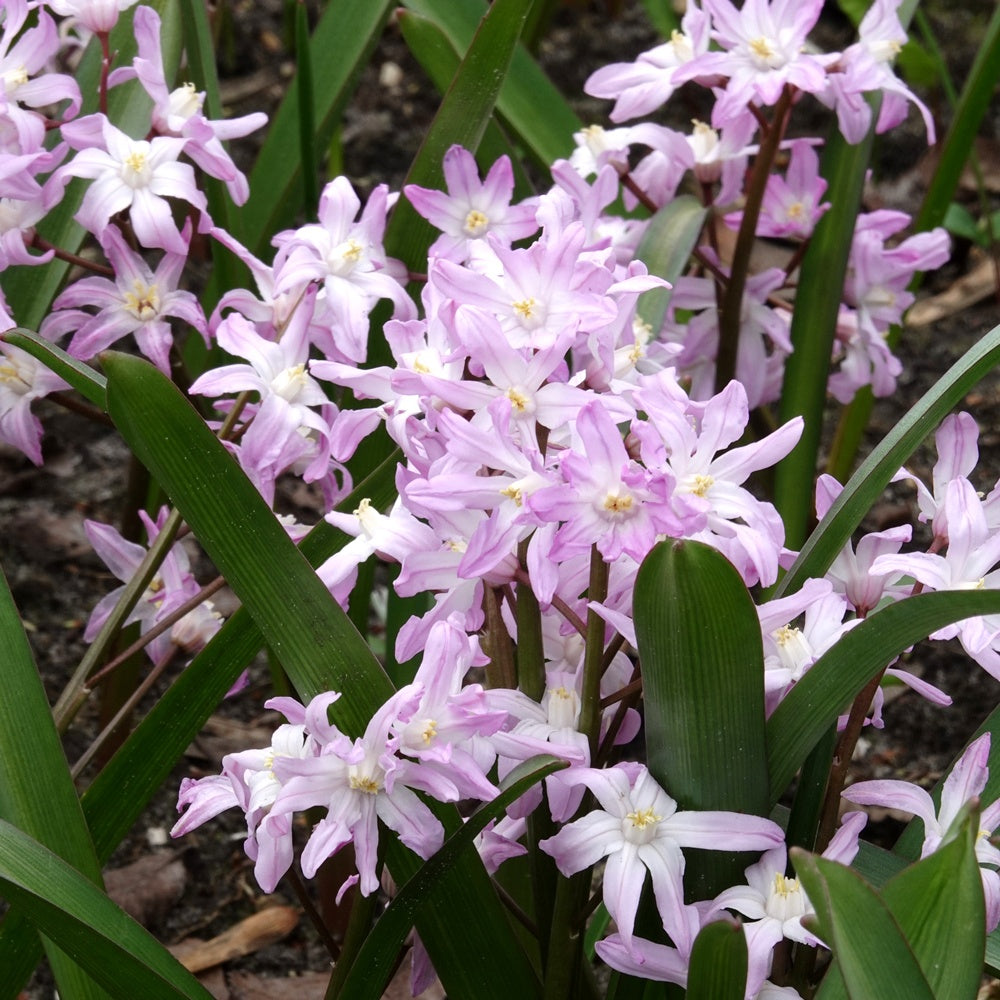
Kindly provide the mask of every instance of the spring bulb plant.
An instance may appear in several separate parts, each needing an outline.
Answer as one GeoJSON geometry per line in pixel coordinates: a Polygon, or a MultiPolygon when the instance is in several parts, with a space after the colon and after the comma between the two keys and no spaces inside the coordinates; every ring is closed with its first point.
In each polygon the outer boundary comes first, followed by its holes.
{"type": "MultiPolygon", "coordinates": [[[[808,501],[820,525],[805,545],[792,544],[768,485],[823,412],[786,412],[797,318],[817,293],[804,263],[830,216],[854,220],[842,244],[823,380],[833,402],[893,394],[902,368],[889,335],[914,300],[913,277],[949,260],[944,230],[911,231],[908,214],[835,202],[829,166],[915,113],[935,142],[932,117],[891,66],[907,36],[896,0],[874,0],[843,52],[820,52],[810,41],[822,2],[692,0],[668,41],[590,76],[587,93],[611,101],[610,123],[568,130],[539,190],[526,190],[509,155],[475,155],[495,94],[478,109],[479,135],[447,134],[448,97],[407,184],[359,195],[349,177],[329,178],[300,219],[250,237],[254,188],[227,145],[265,127],[264,114],[223,118],[209,90],[183,76],[205,72],[204,36],[178,30],[190,4],[6,0],[0,42],[0,281],[0,439],[43,464],[41,400],[81,396],[112,419],[171,503],[138,512],[147,544],[90,520],[86,537],[122,586],[97,601],[83,636],[93,647],[54,711],[60,729],[114,666],[109,640],[125,626],[155,667],[189,663],[78,803],[66,767],[48,752],[67,840],[48,830],[24,780],[0,764],[0,889],[11,905],[0,927],[0,996],[18,992],[45,942],[62,997],[143,995],[148,976],[186,998],[207,995],[144,931],[125,924],[91,881],[130,821],[114,793],[131,774],[147,799],[223,695],[240,698],[238,678],[265,640],[289,683],[265,703],[281,717],[269,745],[226,754],[220,773],[181,781],[175,838],[231,809],[246,817],[245,850],[263,893],[336,863],[335,905],[351,915],[326,996],[379,997],[410,930],[414,992],[440,977],[449,996],[798,998],[974,996],[1000,914],[999,787],[990,777],[992,722],[962,753],[936,798],[903,780],[851,781],[850,761],[864,727],[883,727],[884,688],[902,684],[945,711],[951,700],[898,657],[918,640],[957,638],[972,661],[1000,680],[1000,489],[979,471],[975,414],[949,411],[997,355],[997,332],[846,485],[821,475],[808,501]],[[859,530],[861,517],[892,476],[915,483],[922,529],[859,530]],[[863,843],[867,805],[899,809],[920,820],[892,852],[863,843]],[[197,540],[245,607],[224,624],[189,557],[197,540]],[[314,527],[278,513],[283,488],[308,483],[325,506],[314,527]],[[682,89],[707,110],[685,131],[664,124],[659,111],[682,89]],[[760,237],[791,244],[788,266],[751,271],[748,252],[760,237]],[[929,484],[904,469],[905,457],[933,430],[938,458],[929,484]],[[240,282],[198,281],[208,257],[240,282]],[[52,884],[17,860],[49,857],[52,884]],[[86,52],[76,77],[62,71],[79,48],[86,52]],[[361,635],[385,638],[381,664],[361,635]]],[[[470,86],[474,57],[491,59],[502,80],[528,3],[496,0],[456,74],[453,91],[470,86]]],[[[0,746],[13,746],[31,679],[17,681],[0,746]]],[[[400,15],[444,29],[433,3],[400,15]]],[[[2,623],[19,650],[16,612],[2,623]]],[[[37,729],[56,738],[46,705],[37,729]]]]}

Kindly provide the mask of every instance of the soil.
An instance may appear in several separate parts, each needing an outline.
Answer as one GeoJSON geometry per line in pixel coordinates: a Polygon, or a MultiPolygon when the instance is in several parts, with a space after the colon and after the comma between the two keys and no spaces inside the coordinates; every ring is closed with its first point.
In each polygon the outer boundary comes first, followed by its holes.
{"type": "MultiPolygon", "coordinates": [[[[54,701],[84,651],[82,628],[96,597],[118,585],[88,546],[82,524],[87,518],[116,524],[122,507],[129,455],[114,431],[93,427],[52,403],[36,408],[46,428],[44,468],[36,469],[20,453],[0,445],[0,560],[27,628],[47,692],[54,701]]],[[[209,730],[196,742],[113,857],[110,870],[153,856],[177,858],[182,864],[152,902],[144,920],[158,939],[170,944],[218,935],[272,902],[298,908],[299,902],[283,882],[274,898],[262,898],[242,849],[243,823],[228,813],[175,844],[165,838],[175,819],[176,790],[181,778],[216,772],[224,752],[268,743],[274,717],[261,708],[270,693],[267,666],[262,662],[252,667],[250,688],[221,706],[209,730]]],[[[907,691],[886,706],[884,731],[867,731],[858,768],[861,777],[903,777],[931,786],[1000,698],[1000,685],[950,644],[921,645],[908,656],[908,667],[953,695],[954,706],[940,710],[907,691]]],[[[363,193],[382,181],[397,189],[436,106],[433,89],[391,24],[343,118],[343,170],[363,193]]],[[[568,3],[561,7],[539,47],[539,59],[585,121],[605,121],[607,103],[581,96],[583,81],[600,65],[633,57],[656,42],[638,2],[624,2],[614,14],[604,4],[568,3]]],[[[234,37],[224,90],[232,115],[274,106],[293,69],[283,38],[282,0],[230,0],[234,37]]],[[[901,351],[905,369],[897,394],[876,404],[867,447],[891,429],[913,402],[978,338],[1000,322],[995,296],[925,327],[907,330],[901,351]]],[[[225,977],[217,971],[211,986],[219,997],[252,997],[261,976],[286,977],[327,971],[330,958],[305,918],[281,940],[225,965],[225,977]]],[[[915,211],[927,173],[916,152],[923,138],[913,115],[905,127],[880,145],[868,207],[893,206],[915,211]]],[[[982,428],[978,488],[989,490],[1000,473],[1000,379],[994,374],[965,399],[982,428]]],[[[974,51],[980,4],[967,0],[929,11],[951,66],[959,80],[974,51]]],[[[909,486],[889,490],[871,518],[874,526],[915,520],[915,503],[909,486]]],[[[98,708],[88,705],[66,739],[67,757],[75,761],[98,728],[98,708]]],[[[944,291],[976,263],[965,247],[940,273],[929,276],[926,293],[944,291]]],[[[24,995],[31,1000],[49,1000],[53,989],[43,969],[24,995]]],[[[981,138],[995,152],[1000,120],[1000,109],[995,102],[981,138]]],[[[911,468],[928,479],[935,455],[925,446],[914,457],[911,468]]],[[[823,32],[842,41],[846,23],[833,13],[823,21],[823,32]]],[[[300,1000],[323,994],[315,979],[297,983],[300,1000]]],[[[928,98],[943,117],[940,95],[932,91],[928,98]]],[[[899,823],[890,816],[882,835],[890,836],[899,823]]],[[[962,195],[974,208],[976,195],[965,188],[962,195]]],[[[997,176],[989,177],[995,202],[997,176]]]]}

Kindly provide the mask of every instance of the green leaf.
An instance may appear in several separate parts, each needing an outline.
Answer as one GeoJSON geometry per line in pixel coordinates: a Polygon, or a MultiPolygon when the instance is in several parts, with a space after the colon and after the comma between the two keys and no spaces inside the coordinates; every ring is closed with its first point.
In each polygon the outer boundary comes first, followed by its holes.
{"type": "Polygon", "coordinates": [[[687,1000],[743,1000],[747,983],[748,956],[746,940],[741,924],[732,920],[718,920],[703,927],[695,940],[691,955],[686,994],[687,1000]]]}
{"type": "MultiPolygon", "coordinates": [[[[451,84],[424,138],[404,182],[434,188],[443,182],[443,158],[449,147],[456,143],[472,151],[477,149],[493,112],[501,86],[505,78],[532,0],[495,0],[480,23],[451,84]]],[[[426,267],[427,249],[433,238],[434,228],[420,216],[406,199],[398,202],[387,227],[385,240],[386,250],[404,261],[411,270],[420,271],[426,267]]]]}
{"type": "Polygon", "coordinates": [[[113,996],[125,1000],[210,1000],[210,994],[170,953],[87,878],[23,832],[0,819],[0,884],[6,897],[24,908],[41,930],[54,941],[113,996]]]}
{"type": "MultiPolygon", "coordinates": [[[[581,129],[583,124],[535,61],[521,45],[514,52],[509,72],[503,82],[497,102],[497,110],[511,131],[516,135],[539,166],[546,170],[557,159],[566,157],[573,150],[572,134],[581,129]]],[[[485,0],[404,0],[407,8],[437,24],[448,37],[456,51],[464,53],[468,50],[477,25],[488,9],[485,0]]]]}
{"type": "MultiPolygon", "coordinates": [[[[804,421],[802,436],[793,451],[778,464],[775,476],[775,502],[785,526],[785,544],[794,549],[803,544],[813,509],[814,482],[827,396],[827,382],[850,249],[873,143],[872,131],[860,142],[851,146],[834,126],[822,153],[821,174],[829,182],[825,197],[835,208],[825,213],[816,227],[801,265],[790,333],[794,351],[786,360],[779,407],[779,424],[801,415],[804,421]]],[[[877,116],[879,100],[869,99],[873,119],[877,116]]]]}
{"type": "MultiPolygon", "coordinates": [[[[934,853],[892,877],[878,895],[848,869],[798,851],[793,852],[795,867],[817,910],[820,936],[832,945],[836,961],[817,995],[817,1000],[876,996],[890,1000],[910,1000],[913,979],[894,981],[898,964],[883,975],[882,963],[907,962],[899,946],[901,941],[923,977],[929,994],[939,1000],[973,1000],[980,982],[984,951],[985,910],[981,877],[974,853],[978,829],[978,810],[968,809],[950,831],[950,838],[934,853]],[[865,935],[886,945],[886,957],[866,955],[863,949],[865,935]],[[899,939],[885,929],[884,915],[872,906],[872,899],[880,900],[899,933],[899,939]],[[841,948],[833,941],[828,910],[832,897],[833,919],[840,923],[841,948]],[[827,883],[819,896],[811,879],[817,866],[827,883]]],[[[880,874],[899,861],[895,859],[881,868],[880,874]]]]}
{"type": "Polygon", "coordinates": [[[773,596],[796,592],[809,577],[822,577],[891,479],[913,452],[975,384],[1000,363],[1000,325],[983,337],[921,398],[873,451],[850,480],[818,526],[810,535],[792,566],[780,582],[773,596]]]}
{"type": "MultiPolygon", "coordinates": [[[[176,387],[146,361],[109,351],[102,357],[108,376],[108,410],[131,448],[171,498],[207,552],[247,608],[304,700],[332,688],[343,692],[331,714],[346,733],[358,735],[394,689],[376,659],[243,472],[176,387]]],[[[445,986],[452,994],[504,998],[508,987],[528,998],[537,996],[540,988],[530,964],[511,931],[478,856],[465,854],[443,879],[453,906],[423,913],[417,926],[445,986]],[[481,956],[474,965],[466,961],[469,952],[481,956]]],[[[404,882],[419,866],[419,860],[393,837],[386,844],[386,861],[398,882],[404,882]]],[[[437,808],[447,830],[461,822],[455,809],[437,808]]]]}
{"type": "MultiPolygon", "coordinates": [[[[405,9],[400,9],[397,15],[397,22],[407,46],[430,78],[440,94],[444,94],[458,71],[460,56],[447,36],[435,22],[405,9]]],[[[525,171],[520,153],[498,124],[494,115],[488,122],[475,157],[483,173],[500,157],[506,155],[510,161],[515,180],[514,195],[516,199],[522,199],[535,194],[535,190],[525,171]]]]}
{"type": "Polygon", "coordinates": [[[16,328],[0,334],[0,339],[30,354],[63,379],[90,402],[103,411],[105,406],[106,379],[87,364],[72,357],[56,345],[32,330],[16,328]]]}
{"type": "MultiPolygon", "coordinates": [[[[642,671],[648,769],[683,809],[722,809],[767,816],[770,806],[765,737],[763,650],[759,622],[752,599],[737,571],[720,552],[702,543],[690,541],[664,541],[655,546],[640,566],[633,595],[633,610],[642,671]]],[[[695,890],[710,895],[720,890],[730,869],[738,876],[746,861],[710,853],[712,869],[692,875],[703,883],[695,890]]]]}
{"type": "Polygon", "coordinates": [[[936,1000],[911,949],[888,908],[871,887],[849,868],[793,847],[791,853],[796,872],[815,910],[815,932],[831,948],[846,987],[846,996],[853,1000],[936,1000]]]}
{"type": "MultiPolygon", "coordinates": [[[[96,885],[101,885],[101,873],[40,678],[4,575],[0,572],[0,650],[4,687],[0,703],[0,816],[81,869],[96,885]]],[[[103,993],[66,955],[46,941],[45,945],[61,994],[69,1000],[79,997],[103,997],[103,993]]],[[[11,971],[6,970],[7,958],[0,965],[0,991],[7,996],[17,992],[21,983],[11,981],[22,970],[15,954],[11,956],[11,971]]]]}
{"type": "MultiPolygon", "coordinates": [[[[671,282],[675,281],[683,272],[700,235],[708,210],[693,195],[680,195],[659,209],[651,218],[636,251],[636,257],[645,263],[650,273],[671,282]]],[[[671,289],[653,289],[640,295],[637,311],[641,319],[655,331],[662,328],[671,295],[671,289]]]]}
{"type": "MultiPolygon", "coordinates": [[[[326,5],[323,15],[313,31],[310,49],[313,70],[315,146],[320,149],[328,145],[358,79],[374,50],[393,5],[392,0],[339,0],[326,5]]],[[[270,125],[266,139],[250,176],[250,196],[241,213],[241,224],[246,244],[256,254],[265,252],[273,235],[291,222],[303,202],[302,176],[299,140],[299,83],[294,79],[270,125]]]]}
{"type": "Polygon", "coordinates": [[[905,935],[936,997],[959,1000],[975,998],[981,981],[985,939],[985,905],[982,881],[975,853],[975,845],[979,830],[979,812],[975,808],[956,820],[957,829],[949,831],[944,844],[926,858],[907,868],[888,882],[881,894],[905,935]]]}
{"type": "Polygon", "coordinates": [[[945,625],[974,616],[1000,613],[1000,593],[979,591],[944,591],[914,596],[889,605],[871,616],[845,635],[816,662],[780,703],[767,722],[767,751],[772,797],[775,802],[790,782],[812,748],[869,681],[889,662],[909,647],[945,625]]]}
{"type": "Polygon", "coordinates": [[[501,817],[510,804],[549,775],[568,766],[563,759],[540,755],[518,765],[501,784],[501,794],[475,811],[466,821],[399,891],[366,940],[342,988],[335,996],[343,1000],[379,1000],[392,975],[395,959],[418,915],[425,908],[450,905],[450,900],[440,892],[441,877],[454,866],[458,858],[472,847],[475,839],[489,823],[501,817]]]}

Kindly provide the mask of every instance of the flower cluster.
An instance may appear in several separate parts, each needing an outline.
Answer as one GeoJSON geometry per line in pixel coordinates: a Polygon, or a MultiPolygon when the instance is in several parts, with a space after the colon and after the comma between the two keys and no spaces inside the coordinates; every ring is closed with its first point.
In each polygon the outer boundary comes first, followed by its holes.
{"type": "MultiPolygon", "coordinates": [[[[755,595],[791,563],[780,514],[749,485],[796,447],[803,420],[768,421],[789,353],[795,264],[747,275],[720,251],[720,226],[806,245],[829,206],[813,139],[786,137],[793,106],[806,93],[833,110],[846,139],[854,143],[873,125],[865,93],[884,94],[877,130],[897,124],[916,99],[892,73],[890,59],[903,36],[892,0],[876,0],[847,51],[820,55],[805,44],[823,4],[770,0],[692,2],[673,38],[630,63],[605,67],[588,81],[589,93],[614,100],[613,122],[653,113],[679,87],[702,87],[716,98],[710,119],[686,134],[651,122],[579,133],[576,150],[552,166],[552,187],[518,200],[510,161],[502,157],[481,176],[472,152],[454,145],[444,157],[445,190],[377,187],[364,203],[343,176],[324,186],[314,221],[275,234],[268,263],[211,220],[201,178],[220,180],[238,205],[248,198],[247,182],[222,144],[263,125],[263,115],[210,121],[192,84],[170,89],[163,65],[158,14],[143,5],[132,11],[138,55],[102,78],[102,111],[79,117],[81,98],[71,78],[50,71],[60,49],[54,13],[102,39],[133,0],[97,3],[8,1],[0,45],[0,269],[45,265],[56,253],[91,271],[58,294],[40,332],[83,361],[127,336],[167,376],[177,369],[179,336],[194,334],[229,358],[192,378],[189,393],[216,413],[226,447],[270,505],[283,475],[319,486],[326,520],[352,539],[317,570],[335,600],[347,607],[362,563],[374,556],[393,565],[396,594],[432,598],[394,634],[396,661],[421,658],[415,675],[379,708],[359,736],[336,725],[338,692],[267,702],[286,718],[267,747],[227,755],[220,774],[182,783],[176,837],[232,807],[246,815],[246,849],[260,886],[271,892],[298,856],[305,875],[351,844],[358,871],[344,883],[369,896],[380,887],[380,840],[389,831],[423,859],[440,849],[445,830],[430,803],[489,802],[519,762],[552,753],[568,765],[520,798],[477,842],[491,873],[532,840],[567,878],[604,862],[601,896],[615,928],[596,948],[604,962],[625,973],[684,985],[697,932],[725,912],[741,914],[750,957],[747,998],[798,997],[796,990],[770,981],[779,948],[822,943],[800,923],[812,906],[789,869],[783,830],[767,817],[683,808],[643,764],[619,758],[642,729],[637,705],[642,669],[632,616],[639,565],[663,538],[702,542],[722,552],[755,595]],[[707,220],[686,268],[671,284],[642,259],[653,220],[684,188],[696,191],[707,220]],[[397,498],[386,511],[363,499],[351,514],[335,509],[352,485],[347,463],[376,429],[398,445],[397,498]],[[685,878],[687,848],[761,853],[741,884],[692,902],[685,878]],[[184,274],[200,243],[243,261],[255,287],[229,289],[204,313],[184,274]],[[439,231],[420,276],[385,251],[386,221],[401,197],[439,231]],[[74,179],[87,182],[76,217],[105,262],[47,245],[35,230],[74,179]],[[106,88],[140,88],[152,110],[132,136],[107,115],[106,88]],[[640,936],[639,900],[648,886],[662,925],[640,936]],[[295,815],[324,813],[298,846],[295,815]],[[383,341],[374,347],[372,316],[381,303],[383,341]],[[529,608],[538,629],[518,635],[529,608]],[[757,206],[746,179],[759,173],[757,206]]],[[[759,607],[766,712],[772,713],[827,650],[882,605],[923,590],[995,588],[1000,580],[999,485],[984,498],[969,481],[977,460],[975,421],[961,413],[942,424],[932,486],[917,485],[921,517],[934,531],[930,552],[906,552],[909,528],[870,533],[846,547],[823,578],[759,607]]],[[[908,279],[947,257],[943,231],[900,238],[909,220],[897,211],[861,214],[854,234],[828,389],[842,403],[863,386],[888,394],[900,370],[884,336],[912,301],[908,279]]],[[[176,544],[130,617],[144,633],[191,605],[193,609],[148,646],[153,659],[200,648],[220,626],[176,544]]],[[[0,436],[41,464],[41,428],[30,405],[66,385],[25,353],[0,342],[0,436]]],[[[987,746],[979,741],[950,779],[939,815],[917,789],[883,781],[851,787],[850,802],[906,807],[926,823],[925,854],[939,846],[960,804],[984,790],[987,746]]],[[[940,631],[1000,679],[1000,618],[972,618],[940,631]]],[[[119,579],[128,580],[147,553],[108,526],[87,522],[90,543],[119,579]]],[[[826,857],[850,864],[865,816],[852,812],[824,846],[826,857]]],[[[1000,918],[996,849],[980,844],[991,924],[1000,918]]],[[[946,694],[897,666],[888,674],[944,705],[946,694]]],[[[96,606],[84,637],[94,638],[119,598],[115,590],[96,606]]],[[[816,494],[821,517],[841,486],[824,476],[816,494]]],[[[151,545],[166,521],[142,513],[151,545]]],[[[881,726],[881,692],[863,709],[881,726]]],[[[0,297],[0,326],[17,322],[0,297]]]]}

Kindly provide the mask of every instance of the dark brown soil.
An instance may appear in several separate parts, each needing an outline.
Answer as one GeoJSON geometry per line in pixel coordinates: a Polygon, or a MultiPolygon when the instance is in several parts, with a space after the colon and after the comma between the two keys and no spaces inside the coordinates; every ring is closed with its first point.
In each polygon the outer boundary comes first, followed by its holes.
{"type": "MultiPolygon", "coordinates": [[[[88,546],[82,527],[86,517],[116,524],[123,503],[128,455],[115,432],[91,426],[48,402],[37,408],[46,428],[44,469],[36,469],[14,450],[0,446],[0,560],[23,617],[47,691],[54,700],[83,653],[82,628],[96,599],[117,584],[88,546]]],[[[242,818],[227,814],[175,845],[162,846],[163,833],[174,823],[177,785],[183,776],[216,772],[223,753],[266,742],[272,720],[261,706],[270,693],[267,667],[261,662],[253,668],[250,689],[221,707],[215,727],[178,765],[170,782],[149,806],[110,863],[115,868],[155,852],[178,849],[187,876],[181,899],[150,919],[150,929],[165,943],[219,934],[263,904],[241,845],[242,818]]],[[[953,695],[955,706],[944,711],[906,692],[885,708],[886,730],[867,733],[868,750],[858,766],[863,776],[902,776],[931,785],[1000,698],[1000,686],[954,647],[939,644],[916,649],[908,666],[953,695]]],[[[391,25],[343,120],[344,171],[362,192],[383,181],[397,189],[433,112],[437,98],[391,25]]],[[[540,59],[586,121],[603,121],[607,104],[582,96],[582,83],[600,64],[632,58],[655,41],[637,2],[625,2],[618,17],[610,17],[603,4],[566,3],[539,48],[540,59]]],[[[280,0],[253,3],[233,1],[235,41],[226,89],[234,114],[273,105],[293,67],[284,46],[280,0]]],[[[908,331],[901,350],[906,367],[897,395],[876,405],[870,441],[876,441],[962,352],[1000,321],[995,298],[928,327],[908,331]]],[[[913,123],[881,147],[870,201],[916,210],[924,176],[915,165],[921,134],[913,123]]],[[[280,976],[328,969],[329,958],[305,919],[286,940],[228,965],[227,969],[280,976]]],[[[1000,380],[992,376],[965,401],[982,426],[979,488],[990,489],[1000,472],[1000,380]]],[[[949,6],[948,57],[960,74],[975,43],[974,0],[949,6]]],[[[888,493],[874,517],[883,521],[914,518],[913,492],[901,486],[888,493]]],[[[71,762],[81,753],[97,728],[97,709],[89,706],[65,741],[71,762]]],[[[956,264],[929,278],[929,288],[938,292],[959,276],[966,264],[956,264]]],[[[53,996],[46,975],[39,974],[26,996],[36,1000],[53,996]]],[[[934,453],[924,447],[911,467],[928,477],[934,453]]],[[[995,141],[1000,110],[995,109],[983,135],[995,141]]],[[[298,903],[283,882],[277,897],[292,906],[298,903]]],[[[832,15],[825,29],[836,36],[845,26],[832,15]]]]}

